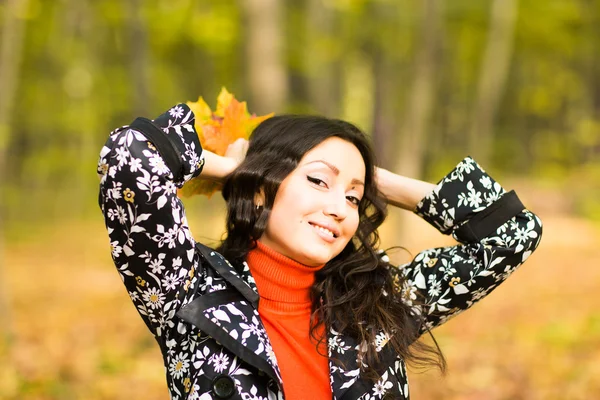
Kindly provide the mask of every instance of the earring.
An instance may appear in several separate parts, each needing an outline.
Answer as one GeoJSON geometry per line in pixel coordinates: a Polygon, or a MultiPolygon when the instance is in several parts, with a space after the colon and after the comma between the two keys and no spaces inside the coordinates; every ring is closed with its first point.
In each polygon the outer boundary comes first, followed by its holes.
{"type": "Polygon", "coordinates": [[[256,210],[259,210],[262,206],[263,205],[257,204],[256,206],[256,210]]]}

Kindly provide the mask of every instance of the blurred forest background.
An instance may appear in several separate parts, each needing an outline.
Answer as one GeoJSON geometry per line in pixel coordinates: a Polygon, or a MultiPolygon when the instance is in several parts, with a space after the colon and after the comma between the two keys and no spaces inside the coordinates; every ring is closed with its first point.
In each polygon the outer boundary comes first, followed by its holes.
{"type": "MultiPolygon", "coordinates": [[[[449,361],[449,372],[444,378],[435,371],[410,374],[414,399],[600,399],[600,25],[600,0],[53,0],[1,0],[0,11],[0,399],[168,399],[159,350],[132,306],[113,266],[97,198],[96,160],[109,132],[141,115],[153,118],[178,102],[195,101],[201,94],[213,108],[220,88],[225,86],[257,114],[290,112],[317,113],[350,120],[372,135],[381,166],[412,177],[436,181],[469,153],[507,188],[515,188],[526,205],[541,216],[546,226],[542,245],[526,266],[480,305],[434,332],[449,361]]],[[[394,211],[383,229],[384,246],[404,245],[412,252],[449,241],[417,218],[394,211]]],[[[198,239],[214,243],[223,232],[223,202],[220,196],[185,200],[191,227],[198,239]]]]}

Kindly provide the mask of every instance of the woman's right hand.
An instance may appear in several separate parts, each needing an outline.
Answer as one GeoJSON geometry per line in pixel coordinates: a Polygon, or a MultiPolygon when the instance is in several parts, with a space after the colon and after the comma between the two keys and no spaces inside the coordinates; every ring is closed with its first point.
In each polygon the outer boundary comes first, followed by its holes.
{"type": "Polygon", "coordinates": [[[205,163],[201,175],[201,177],[219,182],[223,182],[228,175],[233,172],[244,159],[248,148],[248,141],[241,138],[229,145],[224,156],[220,156],[207,150],[203,150],[203,154],[205,159],[205,163]]]}
{"type": "Polygon", "coordinates": [[[225,158],[230,158],[236,161],[236,167],[244,160],[249,144],[248,140],[241,138],[234,142],[229,145],[225,153],[225,158]]]}

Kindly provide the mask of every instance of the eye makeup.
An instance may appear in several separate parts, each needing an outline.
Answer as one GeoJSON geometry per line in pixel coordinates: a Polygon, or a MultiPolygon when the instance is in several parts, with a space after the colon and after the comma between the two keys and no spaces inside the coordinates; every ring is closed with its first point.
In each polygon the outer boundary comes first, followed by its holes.
{"type": "MultiPolygon", "coordinates": [[[[329,188],[329,187],[328,183],[324,180],[314,176],[308,175],[306,175],[307,180],[312,184],[317,186],[321,188],[329,188]]],[[[350,196],[346,196],[346,198],[352,205],[356,207],[360,204],[361,200],[362,199],[357,196],[353,196],[349,195],[350,196]]],[[[352,190],[356,191],[354,187],[353,186],[352,190]]]]}
{"type": "Polygon", "coordinates": [[[307,175],[307,180],[313,184],[314,184],[321,187],[327,187],[329,186],[325,180],[318,177],[307,175]]]}

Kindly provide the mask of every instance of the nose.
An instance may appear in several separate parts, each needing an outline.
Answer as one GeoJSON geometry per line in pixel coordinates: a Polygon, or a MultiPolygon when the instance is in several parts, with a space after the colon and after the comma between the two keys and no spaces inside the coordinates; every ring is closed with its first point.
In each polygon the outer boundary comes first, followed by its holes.
{"type": "Polygon", "coordinates": [[[328,199],[328,201],[323,210],[324,214],[328,216],[334,217],[335,219],[342,220],[346,218],[347,214],[347,210],[346,197],[345,192],[339,193],[331,192],[331,195],[328,199]]]}

